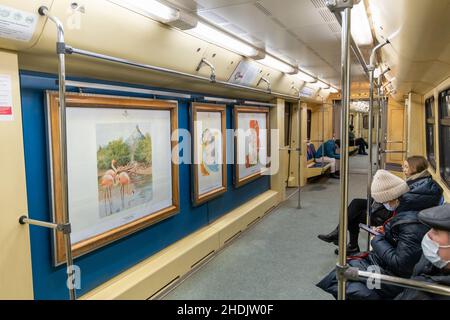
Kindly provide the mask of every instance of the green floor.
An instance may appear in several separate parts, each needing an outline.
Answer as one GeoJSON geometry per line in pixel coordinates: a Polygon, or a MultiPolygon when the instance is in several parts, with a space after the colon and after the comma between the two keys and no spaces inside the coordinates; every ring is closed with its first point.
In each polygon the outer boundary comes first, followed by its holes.
{"type": "MultiPolygon", "coordinates": [[[[331,299],[332,297],[314,286],[336,263],[335,246],[321,241],[317,238],[317,234],[330,232],[336,225],[338,220],[339,180],[322,179],[303,188],[301,193],[302,209],[297,209],[297,194],[282,204],[277,209],[219,253],[215,258],[189,277],[165,297],[165,299],[228,299],[232,300],[251,299],[331,299]]],[[[356,197],[365,197],[367,177],[364,173],[367,166],[367,156],[351,156],[350,165],[354,173],[350,174],[350,200],[356,197]]]]}

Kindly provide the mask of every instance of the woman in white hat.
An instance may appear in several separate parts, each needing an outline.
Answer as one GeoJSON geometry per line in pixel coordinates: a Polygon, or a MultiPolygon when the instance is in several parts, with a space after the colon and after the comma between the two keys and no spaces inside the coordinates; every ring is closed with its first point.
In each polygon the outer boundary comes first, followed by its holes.
{"type": "MultiPolygon", "coordinates": [[[[419,260],[422,254],[421,242],[424,235],[428,232],[429,228],[418,220],[418,211],[403,211],[402,196],[410,190],[407,183],[402,179],[385,170],[380,170],[375,174],[372,184],[372,196],[376,202],[382,203],[392,214],[382,227],[377,228],[378,234],[371,241],[373,250],[367,253],[363,253],[358,256],[349,258],[349,265],[362,270],[374,270],[383,274],[409,278],[412,274],[415,265],[419,260]]],[[[370,286],[365,281],[347,282],[347,299],[391,299],[400,293],[402,289],[398,287],[382,285],[378,286],[370,286]]],[[[335,269],[325,277],[317,286],[337,297],[337,281],[335,269]]]]}

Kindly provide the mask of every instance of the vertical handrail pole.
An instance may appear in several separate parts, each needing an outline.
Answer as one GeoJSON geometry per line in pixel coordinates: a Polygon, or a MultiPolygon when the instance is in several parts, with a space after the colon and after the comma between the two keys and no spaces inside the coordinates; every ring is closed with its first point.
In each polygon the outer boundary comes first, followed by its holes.
{"type": "MultiPolygon", "coordinates": [[[[367,225],[370,226],[370,217],[372,213],[371,198],[371,188],[373,173],[373,146],[372,142],[373,136],[372,138],[373,124],[373,111],[374,89],[374,68],[369,69],[370,75],[369,73],[370,85],[369,102],[368,137],[369,152],[368,159],[368,163],[367,186],[367,225]]],[[[367,251],[370,251],[370,235],[368,232],[367,239],[367,251]]]]}
{"type": "MultiPolygon", "coordinates": [[[[60,155],[61,159],[60,163],[60,167],[62,202],[63,224],[69,224],[68,199],[68,185],[67,154],[66,118],[66,87],[65,83],[66,79],[65,68],[65,49],[64,28],[62,22],[57,18],[49,14],[48,8],[43,6],[39,8],[39,14],[43,16],[47,16],[49,20],[55,23],[57,30],[57,44],[58,66],[59,103],[60,141],[60,155]]],[[[72,256],[70,232],[64,233],[64,237],[66,260],[66,270],[68,278],[67,284],[69,291],[70,300],[76,300],[76,292],[73,284],[74,278],[73,258],[72,256]]]]}
{"type": "Polygon", "coordinates": [[[301,179],[302,151],[302,145],[303,145],[301,124],[302,118],[302,114],[301,116],[302,110],[301,102],[299,99],[298,108],[298,203],[297,208],[301,210],[301,179]]]}
{"type": "Polygon", "coordinates": [[[376,152],[377,150],[376,159],[376,170],[380,170],[380,124],[381,118],[380,120],[381,114],[381,88],[380,82],[381,84],[381,75],[380,75],[377,82],[378,82],[377,91],[377,103],[378,105],[376,117],[376,152]]]}
{"type": "MultiPolygon", "coordinates": [[[[350,6],[345,8],[343,12],[342,25],[342,46],[341,57],[342,89],[342,96],[343,100],[341,114],[341,155],[340,168],[341,172],[340,179],[340,206],[339,229],[339,250],[338,269],[342,270],[347,267],[347,254],[346,250],[347,240],[347,233],[348,189],[348,161],[349,157],[348,150],[349,141],[348,140],[349,120],[350,98],[351,75],[350,54],[350,35],[352,2],[350,6]]],[[[346,279],[338,273],[338,300],[346,300],[346,279]]]]}

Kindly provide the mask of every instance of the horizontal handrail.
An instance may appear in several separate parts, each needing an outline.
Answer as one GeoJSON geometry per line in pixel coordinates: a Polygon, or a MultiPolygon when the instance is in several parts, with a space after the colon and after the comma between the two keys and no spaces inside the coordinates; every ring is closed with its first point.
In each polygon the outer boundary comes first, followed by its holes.
{"type": "Polygon", "coordinates": [[[294,100],[300,100],[301,96],[294,96],[262,89],[247,86],[218,80],[212,81],[210,77],[205,77],[188,73],[178,71],[171,69],[156,66],[152,65],[135,62],[127,59],[115,57],[86,50],[75,48],[67,45],[65,50],[66,54],[73,55],[78,55],[107,61],[126,65],[138,68],[169,74],[176,76],[180,76],[201,81],[212,83],[238,89],[260,93],[284,98],[294,100]]]}
{"type": "Polygon", "coordinates": [[[395,144],[398,143],[405,143],[405,141],[386,141],[385,143],[395,144]]]}
{"type": "Polygon", "coordinates": [[[450,296],[450,287],[442,285],[435,284],[423,281],[408,279],[375,273],[360,270],[354,267],[350,267],[343,273],[344,277],[351,281],[366,280],[378,280],[382,283],[407,288],[428,292],[441,295],[450,296]]]}
{"type": "Polygon", "coordinates": [[[381,150],[381,153],[390,154],[398,154],[396,153],[400,154],[407,153],[407,151],[403,150],[381,150]]]}

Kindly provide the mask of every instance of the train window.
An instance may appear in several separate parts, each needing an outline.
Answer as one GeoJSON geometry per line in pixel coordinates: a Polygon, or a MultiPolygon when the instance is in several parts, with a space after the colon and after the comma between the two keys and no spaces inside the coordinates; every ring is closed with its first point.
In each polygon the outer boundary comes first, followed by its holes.
{"type": "Polygon", "coordinates": [[[440,94],[439,99],[439,116],[440,120],[439,124],[440,130],[440,168],[441,176],[448,186],[450,186],[450,88],[440,94]]]}
{"type": "Polygon", "coordinates": [[[427,158],[431,166],[436,170],[436,165],[435,142],[435,129],[434,106],[434,96],[425,101],[426,126],[426,146],[427,158]]]}

